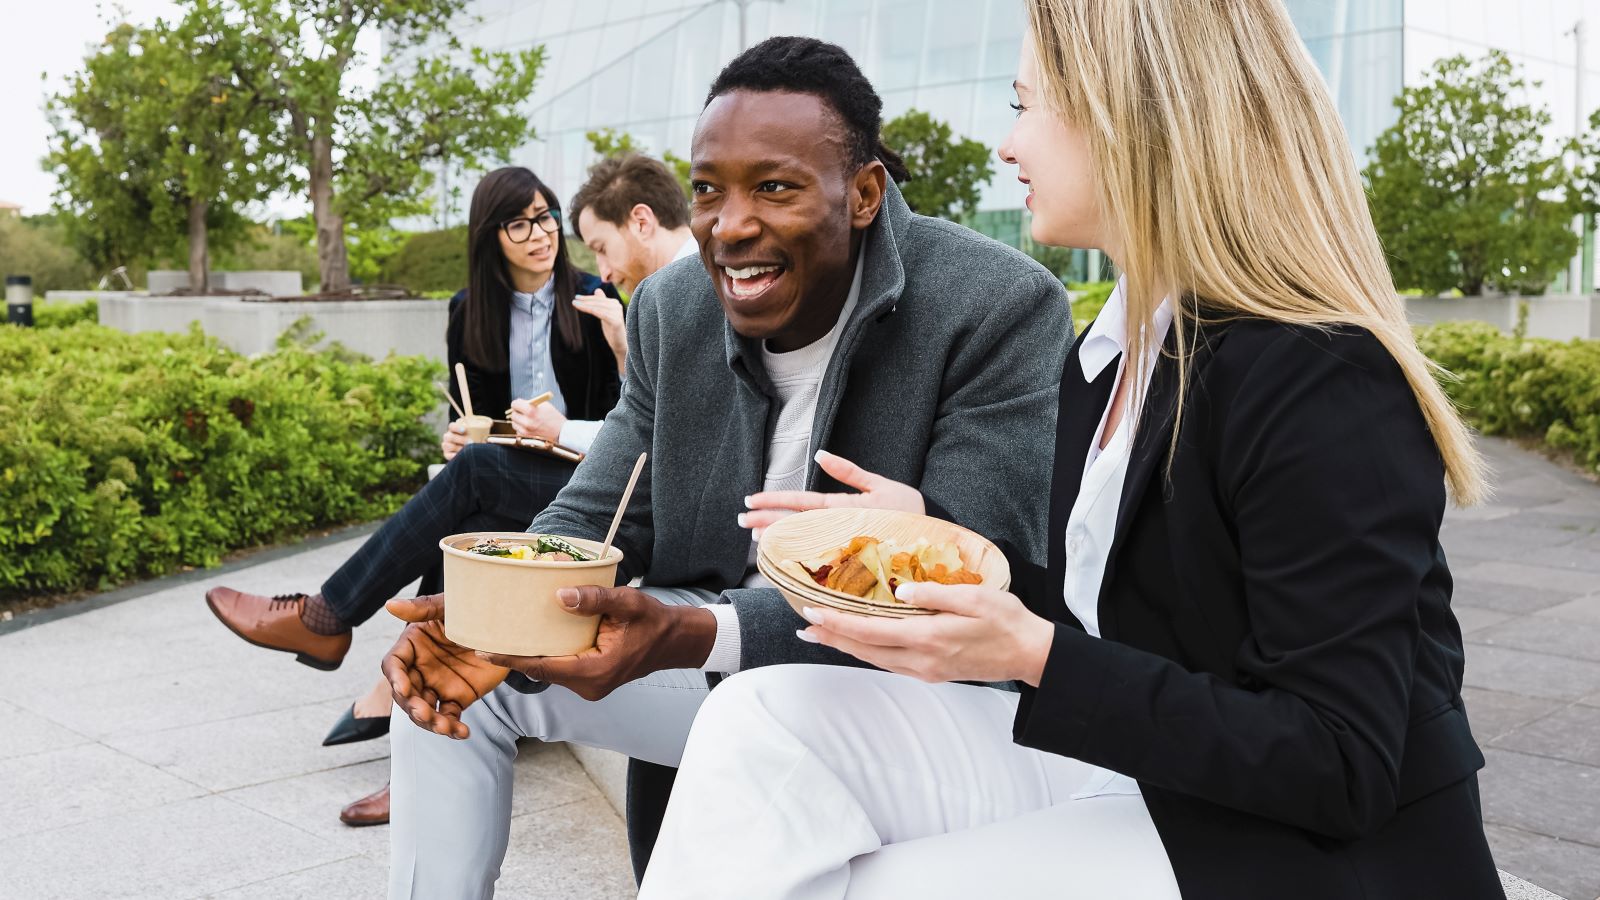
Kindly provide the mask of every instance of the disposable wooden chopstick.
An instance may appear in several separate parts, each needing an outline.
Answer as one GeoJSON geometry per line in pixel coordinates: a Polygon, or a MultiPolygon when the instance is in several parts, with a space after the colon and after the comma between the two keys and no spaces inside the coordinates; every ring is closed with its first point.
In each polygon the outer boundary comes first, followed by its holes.
{"type": "MultiPolygon", "coordinates": [[[[547,402],[553,398],[553,392],[547,391],[535,397],[528,401],[531,406],[537,406],[543,403],[547,402]]],[[[504,413],[505,417],[509,418],[515,410],[509,408],[504,413]]]]}

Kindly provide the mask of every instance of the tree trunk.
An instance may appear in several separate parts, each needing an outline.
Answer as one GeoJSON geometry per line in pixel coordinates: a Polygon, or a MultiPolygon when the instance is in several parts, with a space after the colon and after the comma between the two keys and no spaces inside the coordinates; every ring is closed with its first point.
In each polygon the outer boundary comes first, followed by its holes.
{"type": "Polygon", "coordinates": [[[327,292],[345,290],[350,286],[349,268],[343,217],[334,209],[332,143],[328,136],[318,135],[311,139],[311,150],[309,186],[315,224],[320,276],[320,291],[327,292]]]}
{"type": "Polygon", "coordinates": [[[188,243],[188,264],[189,286],[191,291],[202,294],[209,290],[209,268],[206,218],[210,201],[203,199],[192,199],[189,206],[187,231],[188,243]]]}

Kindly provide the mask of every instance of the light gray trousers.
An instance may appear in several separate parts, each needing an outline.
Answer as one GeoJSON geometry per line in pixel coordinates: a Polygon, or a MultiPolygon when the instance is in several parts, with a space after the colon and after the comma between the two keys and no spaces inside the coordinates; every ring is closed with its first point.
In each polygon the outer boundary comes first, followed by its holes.
{"type": "MultiPolygon", "coordinates": [[[[513,766],[519,737],[575,742],[666,765],[678,765],[693,720],[708,691],[705,673],[697,670],[666,670],[624,685],[602,700],[590,703],[564,687],[553,686],[537,694],[524,694],[504,685],[467,709],[461,718],[472,734],[460,741],[422,730],[396,709],[391,725],[391,850],[390,897],[424,900],[474,900],[491,897],[507,847],[512,807],[513,766]]],[[[703,605],[715,598],[708,592],[649,587],[645,592],[664,603],[703,605]]]]}

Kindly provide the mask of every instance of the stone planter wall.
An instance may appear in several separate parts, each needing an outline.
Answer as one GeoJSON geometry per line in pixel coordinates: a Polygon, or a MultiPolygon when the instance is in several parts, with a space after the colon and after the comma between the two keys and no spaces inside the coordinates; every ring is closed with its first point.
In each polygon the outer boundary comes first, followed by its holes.
{"type": "MultiPolygon", "coordinates": [[[[290,296],[303,294],[303,277],[301,272],[288,270],[235,271],[213,271],[209,273],[210,289],[222,291],[258,290],[272,296],[290,296]]],[[[153,294],[161,294],[189,287],[188,271],[170,270],[153,270],[148,273],[147,282],[148,291],[153,294]]]]}
{"type": "Polygon", "coordinates": [[[380,359],[388,354],[423,355],[444,362],[448,303],[435,300],[402,300],[322,302],[302,301],[269,302],[249,301],[236,297],[180,297],[135,295],[116,297],[102,295],[99,307],[99,323],[131,333],[151,331],[182,333],[194,322],[231,349],[244,354],[255,354],[272,350],[278,337],[303,316],[310,316],[312,330],[323,332],[327,341],[337,341],[354,350],[380,359]]]}
{"type": "Polygon", "coordinates": [[[1535,297],[1405,297],[1408,315],[1413,324],[1424,325],[1447,321],[1483,321],[1509,333],[1516,327],[1521,303],[1528,306],[1527,336],[1567,341],[1576,338],[1600,338],[1600,296],[1546,295],[1535,297]]]}
{"type": "Polygon", "coordinates": [[[115,290],[91,290],[81,291],[53,290],[45,293],[44,298],[47,303],[78,303],[92,300],[99,301],[113,297],[123,297],[142,294],[144,292],[115,290]]]}

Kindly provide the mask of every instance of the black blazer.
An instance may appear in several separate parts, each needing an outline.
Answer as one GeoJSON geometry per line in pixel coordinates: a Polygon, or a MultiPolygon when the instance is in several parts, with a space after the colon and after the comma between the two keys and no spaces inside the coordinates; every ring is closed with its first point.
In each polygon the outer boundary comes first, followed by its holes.
{"type": "MultiPolygon", "coordinates": [[[[585,344],[581,351],[571,348],[561,339],[552,314],[550,347],[552,366],[567,407],[566,416],[570,419],[599,421],[615,406],[620,394],[620,382],[615,358],[606,340],[598,319],[587,315],[579,315],[585,344]]],[[[453,369],[458,361],[464,363],[475,412],[499,419],[512,401],[509,372],[492,372],[475,366],[463,353],[464,328],[460,311],[466,292],[464,288],[449,300],[449,316],[446,336],[449,391],[459,404],[461,400],[453,369]]],[[[579,271],[578,294],[591,294],[598,289],[615,299],[619,296],[614,287],[593,275],[579,271]]]]}
{"type": "Polygon", "coordinates": [[[1461,695],[1463,656],[1459,627],[1450,609],[1451,579],[1438,539],[1445,501],[1442,462],[1402,371],[1373,335],[1357,328],[1327,333],[1254,319],[1209,328],[1197,344],[1179,444],[1169,453],[1177,370],[1170,355],[1158,363],[1135,442],[1098,607],[1103,640],[1089,637],[1064,605],[1064,534],[1090,442],[1111,394],[1116,366],[1086,384],[1076,345],[1067,360],[1058,417],[1048,570],[1014,564],[1014,589],[1034,612],[1059,623],[1040,686],[1024,689],[1014,726],[1017,743],[1113,769],[1137,779],[1186,898],[1452,898],[1503,898],[1482,828],[1475,773],[1485,762],[1470,733],[1461,695]]]}

